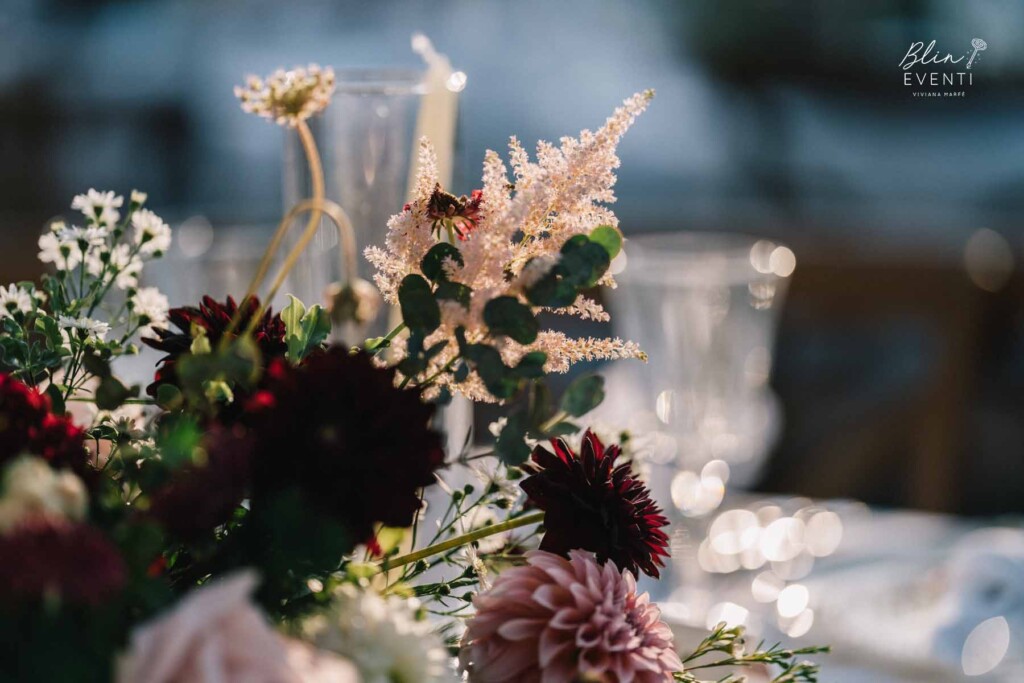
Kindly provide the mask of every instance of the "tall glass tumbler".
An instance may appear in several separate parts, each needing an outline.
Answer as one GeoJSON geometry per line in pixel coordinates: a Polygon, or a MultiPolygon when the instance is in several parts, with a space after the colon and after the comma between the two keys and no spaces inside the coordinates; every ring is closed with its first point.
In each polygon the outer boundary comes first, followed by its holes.
{"type": "MultiPolygon", "coordinates": [[[[405,202],[417,120],[421,99],[426,90],[423,71],[392,69],[336,70],[336,91],[331,104],[321,116],[310,119],[311,127],[323,158],[327,198],[340,204],[353,223],[359,252],[359,277],[371,279],[370,266],[360,254],[366,246],[383,244],[388,217],[400,210],[405,202]]],[[[325,287],[341,278],[338,235],[331,223],[324,218],[318,232],[289,277],[288,290],[307,303],[322,301],[325,287]]],[[[286,137],[284,182],[284,199],[287,206],[311,195],[311,183],[302,146],[296,134],[286,137]]],[[[294,244],[302,229],[292,225],[289,244],[294,244]]]]}
{"type": "Polygon", "coordinates": [[[675,520],[676,563],[672,571],[675,585],[700,586],[701,579],[695,553],[704,532],[703,519],[721,505],[727,484],[741,487],[754,479],[777,435],[781,422],[778,402],[768,385],[778,316],[796,260],[791,249],[766,240],[726,233],[668,233],[628,238],[625,247],[627,262],[611,301],[617,334],[638,343],[649,356],[648,364],[617,367],[609,378],[609,401],[611,410],[632,411],[632,426],[643,434],[644,452],[639,454],[656,498],[675,520]]]}

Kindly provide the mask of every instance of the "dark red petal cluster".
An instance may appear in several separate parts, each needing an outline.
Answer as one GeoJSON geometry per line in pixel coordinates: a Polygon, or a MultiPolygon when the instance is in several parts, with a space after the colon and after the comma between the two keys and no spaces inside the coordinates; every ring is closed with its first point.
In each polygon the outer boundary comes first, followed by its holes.
{"type": "MultiPolygon", "coordinates": [[[[158,363],[155,379],[147,388],[147,393],[155,398],[159,385],[167,383],[178,385],[175,364],[181,355],[189,352],[193,340],[192,333],[193,325],[203,328],[212,345],[218,343],[228,330],[231,321],[240,307],[230,295],[223,304],[208,296],[204,296],[199,307],[188,306],[171,309],[168,314],[169,321],[176,329],[155,329],[156,338],[142,338],[143,343],[166,354],[158,363]]],[[[285,327],[283,321],[268,307],[253,330],[253,336],[262,354],[265,363],[285,355],[287,348],[285,341],[285,327]]],[[[259,298],[249,297],[241,305],[242,312],[232,336],[236,336],[247,327],[260,307],[259,298]]]]}
{"type": "Polygon", "coordinates": [[[48,397],[7,374],[0,373],[0,466],[21,454],[32,454],[44,458],[54,467],[69,467],[82,475],[88,469],[88,454],[84,446],[85,434],[66,417],[53,414],[48,397]]]}
{"type": "Polygon", "coordinates": [[[552,441],[554,454],[540,445],[534,449],[530,466],[533,473],[520,484],[536,506],[545,512],[545,533],[539,549],[567,556],[570,550],[581,549],[594,552],[599,562],[611,561],[638,576],[638,571],[657,577],[667,555],[668,537],[662,529],[670,523],[651,498],[649,490],[633,473],[629,463],[614,465],[622,450],[616,445],[605,448],[597,436],[588,430],[584,436],[580,453],[576,455],[561,438],[552,441]]]}
{"type": "Polygon", "coordinates": [[[301,367],[293,367],[282,361],[271,364],[265,379],[266,388],[253,396],[246,420],[254,436],[253,469],[253,506],[265,496],[294,487],[314,506],[343,524],[360,543],[371,540],[375,523],[398,527],[409,526],[420,505],[418,490],[434,482],[434,473],[444,461],[441,434],[430,427],[435,407],[422,401],[419,391],[397,389],[394,370],[377,367],[369,356],[337,346],[308,359],[301,367]]]}
{"type": "Polygon", "coordinates": [[[0,600],[32,600],[53,594],[70,603],[96,605],[101,604],[121,590],[126,580],[126,567],[117,549],[101,531],[89,525],[41,517],[27,519],[0,539],[0,600]]]}
{"type": "Polygon", "coordinates": [[[455,234],[457,238],[464,241],[475,228],[480,217],[483,195],[481,189],[474,190],[469,197],[464,196],[458,197],[443,190],[439,183],[435,188],[427,204],[427,215],[433,222],[433,228],[437,233],[443,228],[451,228],[455,234]]]}
{"type": "Polygon", "coordinates": [[[231,428],[215,426],[204,435],[202,450],[208,455],[205,463],[185,466],[175,471],[169,482],[156,491],[151,497],[149,515],[179,540],[188,542],[202,538],[227,521],[246,496],[249,488],[252,442],[240,427],[231,428]]]}

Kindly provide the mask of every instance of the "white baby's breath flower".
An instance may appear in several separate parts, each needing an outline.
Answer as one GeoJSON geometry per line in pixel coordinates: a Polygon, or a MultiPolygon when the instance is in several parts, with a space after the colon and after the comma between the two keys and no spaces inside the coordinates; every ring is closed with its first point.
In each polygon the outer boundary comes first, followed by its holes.
{"type": "Polygon", "coordinates": [[[266,118],[282,126],[295,127],[301,122],[325,109],[329,104],[335,88],[335,74],[331,67],[322,68],[315,64],[305,67],[297,67],[289,71],[277,70],[264,80],[256,76],[247,77],[245,86],[236,86],[234,91],[244,111],[266,118]]]}
{"type": "Polygon", "coordinates": [[[137,286],[138,278],[143,266],[143,261],[138,255],[133,256],[131,247],[126,244],[119,244],[110,251],[109,262],[116,273],[115,285],[120,289],[129,289],[137,286]]]}
{"type": "Polygon", "coordinates": [[[23,456],[9,463],[4,473],[2,494],[0,498],[0,533],[6,533],[27,516],[41,514],[78,521],[84,519],[88,501],[88,495],[82,482],[74,473],[65,470],[54,471],[43,458],[32,456],[23,456]]]}
{"type": "Polygon", "coordinates": [[[132,213],[131,220],[134,230],[134,243],[139,246],[140,253],[147,255],[159,255],[165,253],[169,249],[171,242],[171,229],[161,218],[151,211],[146,209],[142,209],[132,213]]]}
{"type": "Polygon", "coordinates": [[[57,232],[45,232],[38,240],[39,251],[38,258],[42,263],[52,263],[57,270],[66,271],[72,270],[82,262],[82,254],[76,242],[67,242],[62,240],[57,232]]]}
{"type": "Polygon", "coordinates": [[[29,291],[14,284],[11,284],[6,287],[0,286],[0,318],[7,316],[11,316],[16,312],[27,313],[32,311],[33,307],[32,295],[29,291]]]}
{"type": "Polygon", "coordinates": [[[110,328],[108,323],[85,317],[74,318],[69,316],[60,315],[58,319],[58,323],[59,327],[70,332],[75,331],[79,338],[88,341],[92,340],[103,341],[110,328]]]}
{"type": "Polygon", "coordinates": [[[169,304],[167,297],[160,292],[157,287],[143,287],[138,290],[132,298],[134,314],[148,321],[138,329],[141,336],[151,336],[154,329],[166,327],[169,304]]]}
{"type": "Polygon", "coordinates": [[[84,228],[77,226],[71,226],[64,229],[57,233],[59,239],[63,242],[67,243],[74,242],[83,250],[90,250],[95,247],[99,247],[105,245],[108,234],[107,228],[100,226],[92,226],[84,228]]]}
{"type": "Polygon", "coordinates": [[[123,198],[111,191],[101,192],[90,188],[87,193],[75,196],[70,208],[78,210],[84,215],[91,224],[107,227],[113,227],[121,216],[117,209],[123,205],[123,198]]]}
{"type": "Polygon", "coordinates": [[[347,585],[340,589],[329,610],[308,620],[303,626],[304,636],[317,647],[335,652],[348,658],[359,668],[363,683],[437,683],[457,680],[448,665],[448,654],[432,623],[418,617],[418,602],[392,596],[385,598],[369,590],[363,590],[347,585]]]}
{"type": "Polygon", "coordinates": [[[132,190],[130,197],[131,203],[137,206],[142,206],[146,202],[148,198],[148,194],[144,192],[137,190],[132,190]]]}

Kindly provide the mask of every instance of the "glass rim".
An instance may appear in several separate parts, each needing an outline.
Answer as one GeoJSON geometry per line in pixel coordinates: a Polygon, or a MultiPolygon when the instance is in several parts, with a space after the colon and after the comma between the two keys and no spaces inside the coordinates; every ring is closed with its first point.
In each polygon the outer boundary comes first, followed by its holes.
{"type": "Polygon", "coordinates": [[[680,286],[709,285],[781,279],[787,278],[795,265],[795,257],[785,244],[774,239],[749,234],[721,231],[674,231],[643,233],[627,237],[624,246],[627,262],[625,269],[615,277],[622,282],[655,283],[680,286]],[[781,264],[777,262],[780,256],[792,260],[792,264],[781,264]]]}
{"type": "Polygon", "coordinates": [[[335,89],[338,94],[413,95],[425,94],[428,90],[425,80],[426,71],[422,69],[394,67],[347,67],[335,69],[335,89]]]}

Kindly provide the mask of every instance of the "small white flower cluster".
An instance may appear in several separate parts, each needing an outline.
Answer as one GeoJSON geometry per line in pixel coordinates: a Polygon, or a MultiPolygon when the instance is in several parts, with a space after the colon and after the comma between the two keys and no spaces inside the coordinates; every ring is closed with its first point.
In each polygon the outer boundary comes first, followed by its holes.
{"type": "Polygon", "coordinates": [[[335,88],[335,74],[331,67],[322,68],[315,64],[305,67],[300,67],[287,71],[279,69],[265,79],[249,75],[244,86],[236,86],[234,92],[245,112],[252,113],[286,127],[296,127],[299,123],[324,110],[329,104],[335,88]]]}
{"type": "Polygon", "coordinates": [[[130,303],[133,311],[140,319],[139,333],[143,336],[151,336],[156,328],[166,328],[168,320],[169,303],[167,297],[155,287],[142,287],[137,290],[130,303]]]}
{"type": "Polygon", "coordinates": [[[11,284],[5,287],[0,285],[0,318],[7,317],[12,317],[17,313],[28,313],[32,311],[34,307],[34,297],[30,291],[16,284],[11,284]]]}
{"type": "Polygon", "coordinates": [[[62,315],[58,317],[58,324],[63,333],[70,336],[72,329],[76,338],[87,343],[91,342],[104,341],[106,336],[110,329],[110,325],[105,322],[86,317],[80,317],[76,318],[62,315]]]}
{"type": "Polygon", "coordinates": [[[168,250],[171,242],[171,231],[168,225],[150,210],[140,208],[147,198],[144,193],[132,191],[130,207],[130,221],[134,231],[130,239],[121,241],[125,226],[120,224],[121,216],[119,209],[123,206],[124,198],[109,191],[104,193],[91,188],[87,193],[75,197],[70,207],[81,212],[85,220],[85,227],[69,226],[60,220],[52,223],[49,230],[39,238],[39,259],[44,263],[50,263],[61,273],[66,273],[84,264],[87,274],[98,279],[109,279],[120,289],[136,288],[145,261],[160,256],[168,250]]]}
{"type": "Polygon", "coordinates": [[[328,611],[307,620],[303,626],[304,638],[318,647],[341,654],[351,660],[359,670],[363,683],[455,683],[455,676],[448,664],[449,657],[443,643],[431,623],[418,614],[418,601],[392,596],[385,598],[370,590],[347,585],[340,589],[328,611]]]}
{"type": "MultiPolygon", "coordinates": [[[[537,144],[537,160],[532,162],[517,139],[510,139],[511,183],[507,167],[496,152],[488,151],[484,159],[481,216],[468,240],[456,242],[464,265],[449,260],[443,265],[449,278],[473,289],[468,307],[449,300],[441,304],[441,326],[424,340],[424,348],[454,337],[456,327],[464,327],[470,343],[487,338],[483,312],[488,302],[500,296],[512,296],[524,303],[523,293],[558,264],[562,247],[571,236],[588,234],[599,225],[618,226],[618,220],[606,205],[614,202],[615,169],[620,165],[615,150],[622,136],[653,97],[653,91],[645,91],[625,100],[596,132],[583,130],[577,138],[563,137],[558,146],[543,141],[537,144]]],[[[387,303],[398,304],[398,287],[406,276],[419,273],[424,255],[436,244],[431,228],[430,199],[437,185],[437,166],[433,150],[425,139],[422,145],[414,199],[406,210],[390,218],[385,248],[371,247],[366,250],[367,259],[378,269],[374,278],[387,303]]],[[[571,338],[559,332],[544,329],[533,343],[524,346],[506,338],[497,345],[506,363],[513,365],[526,353],[539,350],[547,354],[546,372],[565,372],[573,362],[597,359],[646,358],[635,343],[617,339],[571,338]]],[[[494,400],[475,372],[464,381],[455,383],[453,376],[442,373],[437,382],[480,402],[494,400]]],[[[573,305],[556,311],[588,320],[608,321],[608,314],[598,302],[580,296],[573,305]]],[[[455,359],[458,349],[452,344],[431,358],[425,376],[433,376],[455,359]]],[[[607,272],[598,284],[615,287],[613,276],[607,272]]],[[[400,360],[404,348],[401,337],[393,343],[400,360]]]]}
{"type": "Polygon", "coordinates": [[[84,519],[87,510],[88,496],[84,485],[77,475],[67,470],[54,471],[45,460],[34,456],[23,456],[9,463],[4,473],[2,494],[0,498],[0,533],[6,533],[27,517],[40,515],[78,521],[84,519]]]}

